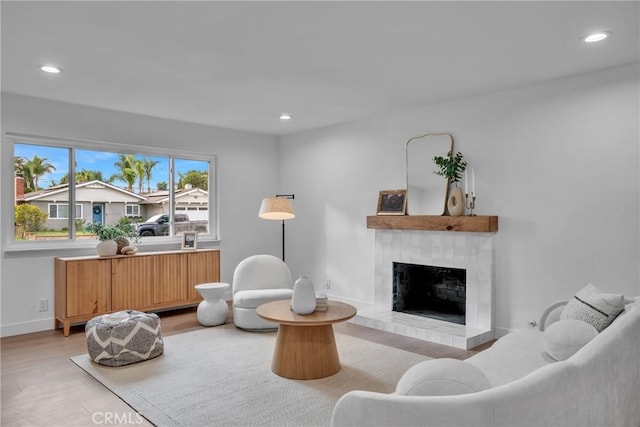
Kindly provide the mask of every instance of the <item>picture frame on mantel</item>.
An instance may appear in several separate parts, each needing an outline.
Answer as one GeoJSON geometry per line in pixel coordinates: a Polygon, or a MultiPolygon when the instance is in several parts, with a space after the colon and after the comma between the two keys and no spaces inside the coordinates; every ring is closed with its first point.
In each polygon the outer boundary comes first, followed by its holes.
{"type": "Polygon", "coordinates": [[[406,215],[407,203],[407,190],[404,189],[400,190],[383,190],[379,192],[377,211],[377,215],[406,215]]]}

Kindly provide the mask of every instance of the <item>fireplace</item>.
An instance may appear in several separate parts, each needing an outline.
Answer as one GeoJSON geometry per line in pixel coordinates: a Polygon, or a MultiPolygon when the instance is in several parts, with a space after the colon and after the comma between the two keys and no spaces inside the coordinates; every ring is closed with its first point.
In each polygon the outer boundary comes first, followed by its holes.
{"type": "Polygon", "coordinates": [[[446,321],[464,325],[466,309],[466,269],[394,262],[393,267],[393,300],[392,310],[394,311],[446,321]]]}
{"type": "Polygon", "coordinates": [[[375,236],[375,267],[373,297],[373,305],[359,310],[354,321],[358,324],[432,342],[464,349],[470,349],[493,338],[493,326],[495,309],[494,262],[494,233],[475,233],[457,232],[393,230],[377,229],[375,236]],[[464,313],[457,313],[465,321],[459,322],[398,311],[394,309],[393,283],[394,279],[394,263],[428,266],[437,266],[453,271],[457,269],[464,271],[464,276],[465,294],[464,313]]]}

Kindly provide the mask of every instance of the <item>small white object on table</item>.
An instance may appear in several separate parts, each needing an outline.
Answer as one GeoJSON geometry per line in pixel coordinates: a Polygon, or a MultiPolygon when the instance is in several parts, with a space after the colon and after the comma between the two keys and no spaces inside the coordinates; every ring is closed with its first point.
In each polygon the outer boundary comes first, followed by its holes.
{"type": "Polygon", "coordinates": [[[214,326],[224,324],[228,316],[228,308],[227,304],[222,298],[224,294],[229,288],[229,284],[217,282],[205,283],[196,285],[195,288],[204,299],[199,304],[197,310],[197,317],[199,322],[204,326],[214,326]]]}

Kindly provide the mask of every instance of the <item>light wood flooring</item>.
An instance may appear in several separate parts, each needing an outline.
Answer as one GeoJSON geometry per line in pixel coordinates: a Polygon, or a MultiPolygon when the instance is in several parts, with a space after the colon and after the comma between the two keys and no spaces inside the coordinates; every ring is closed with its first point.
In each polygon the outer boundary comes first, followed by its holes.
{"type": "MultiPolygon", "coordinates": [[[[151,426],[146,420],[139,419],[135,411],[95,380],[71,362],[69,358],[87,352],[83,325],[73,326],[69,337],[64,338],[60,329],[4,338],[0,339],[1,399],[1,412],[0,423],[3,427],[24,426],[61,426],[128,425],[151,426]]],[[[464,359],[490,346],[491,342],[475,349],[467,351],[401,336],[349,323],[334,324],[334,331],[435,358],[446,357],[464,359]]],[[[169,336],[202,328],[197,321],[195,307],[160,313],[163,336],[169,336]]],[[[231,310],[227,322],[233,322],[231,310]]]]}

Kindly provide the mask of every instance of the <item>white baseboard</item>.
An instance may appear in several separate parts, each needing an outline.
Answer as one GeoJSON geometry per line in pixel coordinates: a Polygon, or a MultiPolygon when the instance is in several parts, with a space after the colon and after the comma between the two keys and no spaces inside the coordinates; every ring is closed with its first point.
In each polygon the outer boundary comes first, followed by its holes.
{"type": "Polygon", "coordinates": [[[494,327],[494,338],[497,339],[501,338],[506,335],[513,331],[509,329],[505,328],[500,328],[496,327],[495,329],[494,327]]]}
{"type": "Polygon", "coordinates": [[[0,337],[6,337],[44,331],[53,329],[54,322],[54,318],[34,320],[32,321],[14,323],[0,326],[0,337]]]}
{"type": "Polygon", "coordinates": [[[373,307],[373,304],[365,301],[354,299],[344,297],[328,293],[327,294],[328,299],[342,302],[350,304],[354,306],[359,310],[369,309],[373,307]]]}

